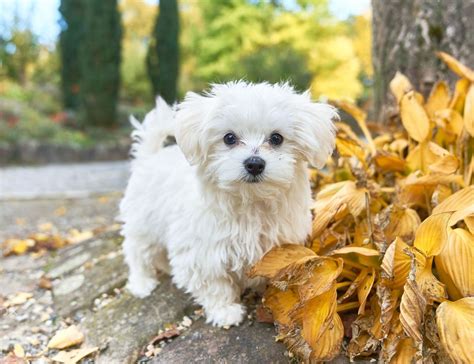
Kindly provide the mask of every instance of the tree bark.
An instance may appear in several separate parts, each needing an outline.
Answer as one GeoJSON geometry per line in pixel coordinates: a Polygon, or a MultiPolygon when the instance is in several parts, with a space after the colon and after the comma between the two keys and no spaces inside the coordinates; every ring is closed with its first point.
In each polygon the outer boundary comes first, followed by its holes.
{"type": "Polygon", "coordinates": [[[389,90],[389,83],[398,70],[409,78],[413,86],[426,97],[434,83],[440,79],[448,80],[452,84],[456,77],[439,59],[436,55],[437,50],[449,53],[467,66],[474,67],[474,0],[372,0],[373,20],[373,55],[374,77],[374,119],[380,121],[386,121],[392,112],[395,101],[389,90]]]}

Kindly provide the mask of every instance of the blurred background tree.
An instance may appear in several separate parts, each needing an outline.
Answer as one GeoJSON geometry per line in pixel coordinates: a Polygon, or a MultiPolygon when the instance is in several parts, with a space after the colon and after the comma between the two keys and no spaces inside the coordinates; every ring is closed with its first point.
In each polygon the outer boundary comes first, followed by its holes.
{"type": "Polygon", "coordinates": [[[79,47],[80,69],[80,82],[81,118],[83,124],[110,127],[117,123],[116,114],[120,80],[121,30],[120,14],[118,8],[117,0],[83,0],[84,10],[84,24],[82,41],[79,47]]]}
{"type": "Polygon", "coordinates": [[[80,67],[80,54],[79,50],[82,43],[84,28],[84,2],[81,0],[62,0],[59,8],[62,18],[61,23],[61,32],[59,38],[59,48],[61,56],[61,89],[64,108],[69,109],[77,110],[79,106],[79,101],[80,67]]]}
{"type": "Polygon", "coordinates": [[[147,64],[148,72],[152,85],[154,95],[160,95],[170,104],[177,100],[177,83],[179,72],[179,17],[177,0],[160,0],[159,10],[153,32],[153,36],[150,42],[147,57],[147,64]]]}
{"type": "Polygon", "coordinates": [[[118,127],[122,136],[129,132],[128,115],[132,113],[140,117],[153,106],[154,97],[158,92],[170,102],[181,99],[187,91],[202,91],[211,83],[239,79],[274,82],[289,81],[299,90],[309,89],[315,99],[346,98],[370,107],[372,74],[370,50],[371,21],[369,12],[344,19],[331,8],[337,0],[160,0],[48,0],[47,4],[57,4],[58,37],[46,42],[42,38],[47,29],[54,29],[52,22],[34,26],[24,21],[17,24],[3,16],[16,7],[21,10],[27,3],[38,8],[22,14],[25,19],[36,19],[46,5],[35,0],[11,0],[8,11],[0,15],[0,105],[9,112],[0,113],[0,120],[8,119],[8,123],[0,123],[0,143],[39,137],[57,142],[91,144],[103,137],[114,138],[109,129],[118,127]]]}
{"type": "Polygon", "coordinates": [[[389,1],[379,0],[372,0],[373,20],[373,62],[375,75],[374,92],[374,118],[381,120],[387,120],[393,109],[394,100],[389,91],[389,83],[397,71],[404,73],[410,80],[414,87],[422,92],[425,98],[436,81],[442,79],[447,80],[456,78],[436,55],[436,51],[444,51],[450,54],[466,65],[470,66],[474,65],[474,0],[433,1],[429,0],[393,0],[389,1]]]}

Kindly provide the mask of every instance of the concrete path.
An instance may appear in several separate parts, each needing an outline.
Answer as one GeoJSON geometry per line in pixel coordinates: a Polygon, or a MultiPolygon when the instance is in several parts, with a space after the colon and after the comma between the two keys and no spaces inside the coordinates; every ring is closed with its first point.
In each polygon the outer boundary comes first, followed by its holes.
{"type": "Polygon", "coordinates": [[[51,198],[84,198],[95,194],[124,191],[129,174],[129,161],[112,161],[110,162],[101,162],[51,165],[28,167],[12,167],[0,168],[0,201],[19,199],[24,200],[51,198]]]}

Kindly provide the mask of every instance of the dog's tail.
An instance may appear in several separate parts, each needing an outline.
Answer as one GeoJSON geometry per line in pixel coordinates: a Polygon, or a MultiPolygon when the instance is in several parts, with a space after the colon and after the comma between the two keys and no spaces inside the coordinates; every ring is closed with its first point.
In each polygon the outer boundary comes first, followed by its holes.
{"type": "Polygon", "coordinates": [[[141,124],[135,117],[130,116],[130,121],[134,129],[131,135],[133,140],[131,151],[132,157],[136,159],[145,156],[153,154],[162,148],[165,141],[169,136],[174,136],[174,110],[161,97],[157,97],[156,102],[156,107],[146,115],[144,120],[141,124]]]}

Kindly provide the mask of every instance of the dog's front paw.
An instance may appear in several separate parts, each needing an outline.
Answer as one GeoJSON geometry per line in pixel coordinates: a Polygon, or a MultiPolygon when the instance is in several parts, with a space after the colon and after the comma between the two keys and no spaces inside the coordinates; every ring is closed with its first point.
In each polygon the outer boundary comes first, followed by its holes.
{"type": "Polygon", "coordinates": [[[158,282],[155,278],[145,277],[136,278],[130,277],[127,284],[127,288],[131,294],[138,298],[144,298],[150,295],[153,290],[155,289],[158,284],[158,282]]]}
{"type": "Polygon", "coordinates": [[[217,307],[210,309],[206,311],[207,322],[220,327],[238,325],[242,322],[246,311],[244,307],[240,304],[234,303],[225,306],[217,307]]]}

